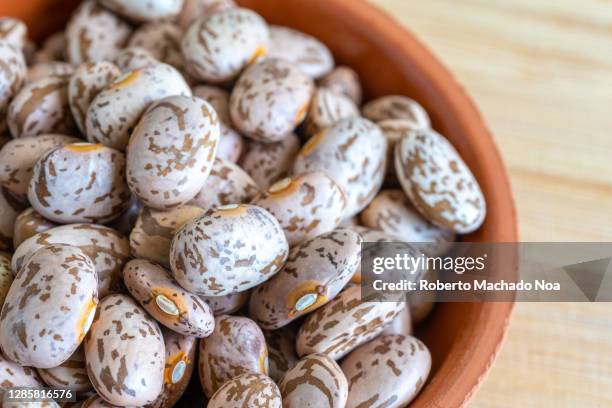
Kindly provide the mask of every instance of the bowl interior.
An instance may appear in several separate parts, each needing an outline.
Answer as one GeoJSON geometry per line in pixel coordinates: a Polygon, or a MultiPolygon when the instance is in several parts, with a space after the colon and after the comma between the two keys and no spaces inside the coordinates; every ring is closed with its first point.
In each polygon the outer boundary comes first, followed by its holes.
{"type": "MultiPolygon", "coordinates": [[[[360,74],[367,99],[388,94],[402,94],[410,96],[421,103],[431,115],[434,127],[453,143],[478,179],[487,201],[488,211],[486,222],[480,230],[463,239],[467,241],[512,242],[518,240],[516,216],[510,188],[503,165],[491,137],[473,104],[449,73],[418,40],[383,13],[360,0],[238,0],[241,4],[257,11],[271,23],[290,26],[314,35],[330,47],[338,63],[350,65],[360,74]]],[[[511,313],[512,303],[440,303],[431,316],[416,332],[432,350],[433,367],[429,382],[412,406],[419,407],[450,407],[461,406],[468,402],[489,369],[502,343],[511,313]]],[[[29,0],[22,2],[1,2],[0,15],[18,16],[27,22],[32,37],[39,40],[63,26],[78,0],[29,0]]]]}

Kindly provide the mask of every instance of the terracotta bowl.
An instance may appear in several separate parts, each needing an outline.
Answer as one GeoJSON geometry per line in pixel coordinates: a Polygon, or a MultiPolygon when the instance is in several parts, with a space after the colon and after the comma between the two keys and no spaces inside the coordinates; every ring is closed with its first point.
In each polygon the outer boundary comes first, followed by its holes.
{"type": "MultiPolygon", "coordinates": [[[[360,0],[239,0],[242,4],[255,10],[271,23],[287,25],[314,35],[330,47],[339,63],[351,65],[361,75],[367,98],[391,94],[405,94],[419,101],[431,115],[435,128],[450,139],[475,174],[485,194],[488,206],[488,215],[485,223],[479,231],[465,238],[466,241],[513,242],[518,241],[517,220],[512,195],[506,172],[491,135],[473,103],[453,77],[419,40],[384,13],[360,0]]],[[[443,303],[437,305],[432,315],[417,332],[433,352],[433,369],[429,382],[411,406],[416,407],[460,407],[469,402],[490,369],[502,345],[513,307],[512,303],[443,303]]],[[[0,15],[16,16],[26,21],[33,37],[39,39],[62,27],[78,0],[28,0],[24,1],[1,1],[0,15]]]]}

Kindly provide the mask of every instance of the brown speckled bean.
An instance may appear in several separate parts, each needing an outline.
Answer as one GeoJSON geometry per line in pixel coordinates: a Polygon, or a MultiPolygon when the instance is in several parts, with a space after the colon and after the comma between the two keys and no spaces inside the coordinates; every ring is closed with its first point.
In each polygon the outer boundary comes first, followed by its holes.
{"type": "Polygon", "coordinates": [[[298,362],[299,358],[295,349],[296,335],[296,331],[293,327],[288,326],[275,330],[265,330],[263,331],[267,344],[268,349],[269,371],[269,375],[274,381],[278,383],[289,369],[290,369],[298,362]]]}
{"type": "Polygon", "coordinates": [[[56,367],[44,369],[38,369],[38,373],[43,380],[49,387],[62,388],[69,388],[78,394],[82,395],[94,389],[87,374],[83,348],[79,347],[70,357],[70,358],[60,365],[56,367]]]}
{"type": "Polygon", "coordinates": [[[414,206],[427,220],[440,227],[461,234],[469,233],[478,229],[484,221],[486,214],[486,206],[484,196],[476,179],[459,154],[446,138],[432,130],[422,132],[406,134],[396,146],[395,155],[395,165],[398,178],[404,191],[414,206]]]}
{"type": "Polygon", "coordinates": [[[247,290],[269,279],[277,273],[287,258],[288,246],[285,236],[277,220],[268,211],[253,205],[228,205],[209,211],[204,215],[185,224],[176,234],[172,242],[170,257],[170,262],[175,279],[186,289],[196,293],[208,296],[219,296],[247,290]],[[256,236],[260,238],[251,239],[256,236]]]}
{"type": "Polygon", "coordinates": [[[262,142],[277,142],[288,136],[305,118],[314,90],[313,81],[297,67],[282,59],[266,59],[261,62],[251,65],[240,77],[231,93],[230,102],[230,113],[235,127],[243,134],[254,140],[262,142]]]}
{"type": "Polygon", "coordinates": [[[166,353],[165,358],[164,379],[164,383],[162,392],[154,402],[145,406],[144,408],[170,408],[174,406],[186,390],[191,378],[196,362],[196,355],[198,342],[195,337],[181,335],[169,330],[161,328],[164,340],[166,353]]]}
{"type": "Polygon", "coordinates": [[[347,66],[339,66],[319,80],[319,85],[327,88],[339,94],[345,95],[349,98],[358,106],[361,104],[363,92],[358,74],[351,68],[347,66]]]}
{"type": "Polygon", "coordinates": [[[211,398],[208,404],[207,408],[238,408],[251,407],[282,408],[282,399],[277,385],[268,377],[262,374],[246,373],[235,377],[225,383],[211,398]]]}
{"type": "Polygon", "coordinates": [[[143,258],[161,264],[165,266],[169,266],[169,256],[171,241],[177,230],[189,221],[204,214],[205,210],[195,206],[186,205],[172,209],[168,211],[159,211],[143,207],[139,214],[135,225],[130,234],[130,245],[132,254],[138,258],[143,258]]]}
{"type": "Polygon", "coordinates": [[[0,251],[10,250],[12,247],[15,221],[19,214],[23,209],[23,205],[12,196],[11,193],[3,188],[0,188],[0,251]]]}
{"type": "Polygon", "coordinates": [[[362,344],[378,336],[387,324],[391,322],[407,305],[403,302],[380,301],[376,299],[365,301],[361,299],[361,285],[354,285],[343,291],[329,303],[308,316],[298,333],[296,350],[300,356],[316,353],[324,353],[337,360],[343,357],[362,344]]]}
{"type": "Polygon", "coordinates": [[[15,221],[13,239],[13,247],[18,248],[21,243],[27,239],[39,233],[58,226],[58,224],[51,222],[43,217],[32,208],[28,208],[19,214],[15,221]]]}
{"type": "MultiPolygon", "coordinates": [[[[390,323],[386,325],[384,329],[381,333],[381,336],[384,335],[394,334],[408,336],[412,335],[413,329],[413,325],[410,307],[405,307],[390,323]]],[[[408,296],[411,297],[412,293],[408,296]]]]}
{"type": "Polygon", "coordinates": [[[392,335],[386,335],[378,338],[356,349],[342,362],[341,367],[349,382],[349,396],[346,408],[355,408],[365,406],[383,406],[391,408],[405,407],[411,402],[425,384],[431,368],[431,358],[429,350],[422,342],[412,336],[392,335]]]}
{"type": "Polygon", "coordinates": [[[228,92],[223,89],[213,86],[201,85],[193,88],[194,95],[203,99],[212,105],[218,115],[220,122],[221,137],[218,144],[217,157],[233,162],[237,162],[242,152],[244,142],[242,137],[233,127],[229,111],[229,100],[230,96],[228,92]]]}
{"type": "Polygon", "coordinates": [[[255,322],[245,317],[229,316],[220,316],[215,319],[215,331],[208,337],[200,340],[199,373],[203,390],[208,397],[212,396],[224,382],[229,380],[238,375],[246,373],[267,374],[268,370],[268,354],[264,335],[255,322]]]}
{"type": "Polygon", "coordinates": [[[361,214],[361,223],[367,227],[379,230],[395,237],[400,241],[411,243],[427,243],[417,247],[431,256],[440,255],[447,251],[455,239],[454,233],[448,230],[439,228],[425,220],[412,205],[402,190],[396,189],[382,190],[361,214]]]}
{"type": "Polygon", "coordinates": [[[153,57],[160,61],[171,65],[180,70],[184,68],[184,59],[180,49],[180,44],[183,34],[181,29],[175,24],[165,21],[154,22],[143,25],[135,30],[128,43],[128,46],[134,46],[143,48],[150,52],[153,57]]]}
{"type": "Polygon", "coordinates": [[[334,66],[334,59],[329,49],[317,39],[307,34],[288,27],[278,26],[271,25],[270,28],[270,45],[268,57],[285,59],[298,67],[305,73],[314,79],[318,78],[330,72],[334,66]]]}
{"type": "Polygon", "coordinates": [[[86,123],[87,137],[89,141],[102,144],[122,150],[126,147],[131,131],[149,105],[165,97],[173,95],[192,96],[191,90],[180,73],[173,67],[167,64],[159,63],[130,71],[117,78],[111,85],[99,93],[92,101],[87,113],[86,123]]]}
{"type": "Polygon", "coordinates": [[[68,76],[48,76],[27,84],[17,93],[9,106],[7,120],[12,135],[16,138],[51,133],[72,134],[77,130],[68,102],[68,76]]]}
{"type": "Polygon", "coordinates": [[[106,61],[112,60],[115,55],[125,44],[132,32],[130,25],[123,21],[113,13],[101,6],[97,0],[86,0],[81,3],[68,22],[65,30],[68,59],[72,64],[77,65],[85,62],[106,61]]]}
{"type": "Polygon", "coordinates": [[[25,240],[16,250],[11,263],[12,270],[16,272],[20,270],[29,257],[39,248],[53,244],[68,244],[78,247],[94,262],[98,278],[98,291],[101,299],[108,294],[119,289],[121,282],[121,274],[123,266],[129,257],[129,244],[127,239],[112,229],[104,226],[93,224],[70,224],[72,225],[59,226],[37,234],[25,240]]]}
{"type": "Polygon", "coordinates": [[[206,302],[211,308],[215,316],[218,316],[228,314],[232,314],[239,311],[246,303],[250,296],[250,291],[244,291],[222,296],[200,296],[200,298],[206,302]]]}
{"type": "Polygon", "coordinates": [[[120,76],[121,72],[118,67],[109,62],[104,61],[102,62],[91,62],[83,64],[77,68],[70,78],[68,90],[68,95],[70,107],[76,123],[83,134],[86,130],[85,123],[88,108],[96,95],[112,83],[116,77],[120,76]]]}
{"type": "Polygon", "coordinates": [[[34,168],[28,191],[28,198],[33,208],[45,218],[58,223],[99,222],[104,223],[117,217],[126,209],[130,196],[125,179],[125,158],[121,152],[105,146],[86,143],[75,143],[51,150],[41,157],[34,168]]]}
{"type": "Polygon", "coordinates": [[[49,368],[58,366],[68,359],[75,351],[89,330],[98,301],[97,284],[97,276],[94,265],[90,258],[77,247],[54,244],[35,251],[17,275],[7,295],[0,319],[0,344],[6,356],[21,364],[41,368],[49,368]]]}
{"type": "Polygon", "coordinates": [[[5,68],[0,71],[0,132],[7,130],[7,119],[6,117],[10,101],[18,94],[26,79],[26,63],[23,54],[17,48],[5,41],[0,41],[0,61],[3,61],[5,68]]]}
{"type": "Polygon", "coordinates": [[[14,277],[11,268],[11,255],[4,252],[0,252],[0,310],[4,302],[7,294],[12,283],[14,277]]]}
{"type": "Polygon", "coordinates": [[[343,120],[360,116],[359,110],[352,100],[346,96],[335,92],[327,88],[320,87],[315,91],[303,128],[305,133],[309,136],[314,135],[322,130],[326,129],[343,120]]]}
{"type": "Polygon", "coordinates": [[[243,68],[266,53],[269,39],[269,32],[266,22],[257,14],[251,10],[240,8],[232,8],[207,16],[201,17],[189,26],[184,35],[181,46],[183,54],[186,59],[188,70],[193,76],[200,80],[213,83],[219,83],[231,80],[239,75],[243,68]]]}
{"type": "Polygon", "coordinates": [[[183,7],[179,16],[177,22],[182,29],[187,29],[196,19],[207,16],[214,13],[231,8],[236,7],[234,0],[185,0],[183,7]]]}
{"type": "Polygon", "coordinates": [[[189,204],[205,209],[210,209],[229,204],[246,203],[250,202],[259,191],[257,185],[245,171],[235,164],[217,157],[214,161],[210,175],[201,190],[189,204]]]}
{"type": "Polygon", "coordinates": [[[78,139],[69,136],[54,134],[26,137],[10,140],[0,151],[0,184],[16,196],[26,198],[29,184],[32,177],[33,169],[37,161],[48,151],[66,144],[78,142],[78,139]]]}
{"type": "Polygon", "coordinates": [[[332,230],[338,226],[342,220],[343,213],[346,207],[346,199],[342,190],[332,179],[322,172],[312,172],[281,180],[274,184],[265,191],[254,198],[252,203],[268,210],[280,223],[286,235],[289,246],[293,246],[316,236],[332,230]]]}
{"type": "Polygon", "coordinates": [[[302,359],[291,369],[285,375],[279,383],[279,387],[283,400],[283,408],[312,408],[325,406],[331,408],[344,408],[348,397],[348,382],[339,365],[331,358],[324,354],[311,354],[302,359]]]}
{"type": "Polygon", "coordinates": [[[365,104],[362,108],[362,115],[367,118],[375,122],[378,122],[389,119],[406,119],[412,121],[415,127],[421,129],[428,129],[431,125],[430,117],[422,106],[412,99],[404,96],[394,95],[389,95],[371,101],[365,104]]]}
{"type": "Polygon", "coordinates": [[[171,330],[186,336],[205,337],[211,334],[214,328],[214,316],[209,306],[197,296],[182,289],[165,269],[146,260],[136,260],[127,263],[124,268],[124,283],[133,298],[138,301],[147,312],[160,323],[171,330]]]}
{"type": "Polygon", "coordinates": [[[97,393],[110,403],[121,406],[142,405],[153,402],[162,391],[165,360],[165,346],[159,326],[133,299],[126,295],[109,295],[101,301],[89,334],[85,340],[85,354],[88,375],[97,393]]]}
{"type": "Polygon", "coordinates": [[[385,180],[387,183],[397,185],[397,176],[395,170],[394,156],[396,144],[404,135],[426,129],[421,126],[421,124],[409,119],[386,119],[377,123],[388,142],[387,155],[387,164],[385,180]]]}
{"type": "Polygon", "coordinates": [[[144,1],[122,0],[99,0],[101,4],[121,16],[133,22],[145,22],[173,18],[179,14],[183,5],[183,0],[166,0],[144,1]]]}
{"type": "Polygon", "coordinates": [[[8,359],[0,353],[0,395],[8,389],[15,387],[43,387],[44,384],[38,375],[36,370],[34,368],[23,366],[8,359]]]}
{"type": "Polygon", "coordinates": [[[275,329],[286,325],[292,321],[323,306],[334,298],[350,280],[361,260],[361,238],[358,233],[348,230],[336,230],[315,237],[291,249],[288,260],[279,273],[268,281],[255,288],[251,296],[249,307],[250,316],[258,322],[263,329],[275,329]]]}
{"type": "Polygon", "coordinates": [[[245,153],[240,160],[240,165],[253,179],[262,190],[266,189],[275,182],[288,175],[293,165],[293,162],[300,148],[300,142],[298,136],[291,134],[279,142],[273,143],[249,142],[245,153]]]}
{"type": "Polygon", "coordinates": [[[205,183],[212,168],[219,137],[219,124],[217,116],[210,104],[197,97],[171,96],[153,103],[144,114],[130,137],[127,153],[127,181],[131,190],[146,206],[160,210],[173,208],[185,204],[196,196],[205,183]]]}
{"type": "Polygon", "coordinates": [[[294,173],[300,173],[312,171],[325,171],[343,189],[347,198],[347,206],[344,216],[349,217],[355,215],[368,205],[375,196],[383,183],[386,161],[387,143],[378,126],[368,120],[360,118],[354,118],[342,121],[312,137],[302,148],[295,162],[293,169],[294,173]]]}
{"type": "Polygon", "coordinates": [[[113,61],[123,74],[135,70],[159,64],[160,62],[152,56],[150,52],[140,47],[127,47],[117,53],[113,61]]]}

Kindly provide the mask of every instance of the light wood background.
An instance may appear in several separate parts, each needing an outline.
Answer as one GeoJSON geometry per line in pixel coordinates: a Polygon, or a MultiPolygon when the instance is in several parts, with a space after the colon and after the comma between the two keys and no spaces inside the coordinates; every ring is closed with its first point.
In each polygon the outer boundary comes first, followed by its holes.
{"type": "MultiPolygon", "coordinates": [[[[495,136],[511,177],[520,219],[521,240],[526,241],[612,241],[612,1],[596,0],[370,0],[375,4],[389,11],[434,51],[474,98],[495,136]]],[[[472,407],[612,407],[612,304],[523,304],[517,305],[507,341],[499,359],[473,402],[472,407]]]]}

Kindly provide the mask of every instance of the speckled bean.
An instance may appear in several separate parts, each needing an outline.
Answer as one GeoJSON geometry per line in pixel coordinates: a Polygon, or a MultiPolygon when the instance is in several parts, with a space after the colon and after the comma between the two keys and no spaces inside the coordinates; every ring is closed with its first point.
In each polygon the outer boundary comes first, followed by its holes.
{"type": "Polygon", "coordinates": [[[180,70],[184,68],[185,63],[180,48],[180,44],[183,34],[182,30],[175,24],[165,21],[149,23],[141,26],[135,30],[128,43],[128,46],[134,46],[143,48],[150,52],[153,57],[160,61],[171,65],[180,70]]]}
{"type": "Polygon", "coordinates": [[[266,209],[277,218],[285,233],[290,247],[316,236],[332,230],[338,226],[342,220],[343,214],[346,207],[346,200],[343,190],[328,176],[322,172],[312,172],[281,180],[274,184],[265,191],[254,198],[251,203],[266,209]]]}
{"type": "Polygon", "coordinates": [[[211,105],[198,97],[170,96],[153,103],[144,114],[130,137],[127,153],[127,182],[131,190],[146,206],[160,210],[173,208],[185,204],[194,198],[202,188],[212,168],[219,137],[219,127],[217,115],[211,105]]]}
{"type": "Polygon", "coordinates": [[[15,387],[43,387],[44,383],[40,378],[34,368],[23,366],[8,359],[0,352],[0,398],[7,389],[15,387]]]}
{"type": "Polygon", "coordinates": [[[7,118],[9,128],[13,137],[35,136],[48,133],[73,134],[77,130],[69,107],[67,87],[69,76],[48,76],[27,84],[17,93],[9,106],[7,118]]]}
{"type": "Polygon", "coordinates": [[[0,72],[0,133],[7,129],[7,119],[6,117],[11,100],[16,96],[22,87],[26,79],[27,72],[25,59],[22,53],[7,41],[0,40],[0,61],[3,61],[3,68],[0,72]]]}
{"type": "Polygon", "coordinates": [[[38,373],[43,380],[49,387],[62,388],[69,388],[79,395],[85,394],[93,389],[91,382],[87,374],[85,359],[83,348],[79,347],[70,357],[70,358],[60,365],[56,367],[44,369],[38,369],[38,373]]]}
{"type": "Polygon", "coordinates": [[[11,193],[3,188],[0,188],[0,251],[10,250],[12,247],[15,221],[19,214],[23,209],[23,205],[12,196],[11,193]]]}
{"type": "Polygon", "coordinates": [[[220,83],[235,79],[246,66],[265,54],[268,48],[269,32],[266,22],[257,14],[251,10],[240,8],[231,8],[198,19],[189,26],[184,35],[181,46],[190,73],[199,80],[214,83],[220,83]]]}
{"type": "Polygon", "coordinates": [[[201,85],[193,88],[194,95],[203,99],[212,105],[217,113],[220,123],[221,136],[219,140],[217,152],[217,157],[233,162],[237,162],[242,152],[244,143],[242,136],[235,130],[234,131],[229,111],[229,100],[230,96],[228,92],[223,89],[213,86],[201,85]]]}
{"type": "Polygon", "coordinates": [[[127,73],[131,71],[159,64],[160,62],[152,56],[150,52],[140,47],[127,47],[118,52],[113,60],[116,66],[120,69],[122,73],[127,73]]]}
{"type": "Polygon", "coordinates": [[[58,366],[68,359],[75,351],[89,330],[98,301],[97,284],[97,276],[94,265],[90,258],[77,247],[56,244],[45,247],[35,251],[17,275],[6,297],[0,320],[0,344],[6,356],[21,364],[41,368],[49,368],[58,366]]]}
{"type": "Polygon", "coordinates": [[[112,229],[104,226],[93,224],[70,224],[72,225],[59,226],[37,234],[27,239],[16,249],[11,265],[13,271],[18,272],[31,255],[39,248],[53,244],[69,244],[80,248],[94,263],[98,277],[98,291],[100,298],[119,289],[121,285],[121,272],[124,264],[129,257],[129,245],[128,240],[112,229]]]}
{"type": "Polygon", "coordinates": [[[378,338],[356,349],[342,362],[341,367],[349,382],[349,396],[346,408],[355,408],[365,406],[383,406],[391,408],[405,407],[411,402],[425,384],[431,368],[431,355],[426,346],[419,340],[411,336],[393,335],[386,335],[378,338]]]}
{"type": "Polygon", "coordinates": [[[308,34],[296,30],[288,27],[278,26],[271,25],[270,28],[270,45],[268,57],[273,58],[281,58],[287,60],[298,67],[305,73],[314,79],[321,77],[331,71],[334,66],[334,60],[330,51],[322,42],[308,34]]]}
{"type": "Polygon", "coordinates": [[[68,89],[68,95],[70,108],[76,123],[83,134],[86,130],[85,123],[88,108],[96,95],[112,83],[114,79],[121,75],[121,72],[117,66],[107,61],[101,62],[91,62],[83,64],[77,68],[70,78],[68,89]]]}
{"type": "Polygon", "coordinates": [[[288,175],[293,165],[293,162],[300,148],[300,142],[298,137],[294,134],[290,134],[279,142],[273,143],[249,142],[246,151],[239,162],[241,166],[252,178],[262,191],[266,189],[275,182],[288,175]]]}
{"type": "Polygon", "coordinates": [[[40,62],[29,66],[27,70],[26,83],[31,83],[48,76],[67,76],[71,75],[74,71],[74,66],[66,62],[58,61],[47,61],[45,62],[40,62]]]}
{"type": "Polygon", "coordinates": [[[217,157],[215,158],[211,172],[200,192],[199,192],[189,204],[205,209],[210,209],[225,205],[244,203],[248,203],[255,197],[259,190],[256,184],[247,173],[235,164],[217,157]]]}
{"type": "Polygon", "coordinates": [[[245,317],[229,316],[220,316],[215,319],[215,330],[210,336],[200,340],[199,371],[201,384],[205,394],[209,397],[215,393],[223,383],[238,375],[246,373],[267,374],[268,370],[268,354],[265,339],[261,330],[254,321],[245,317]]]}
{"type": "Polygon", "coordinates": [[[35,165],[28,189],[28,198],[33,208],[47,219],[59,223],[98,222],[103,223],[118,217],[127,206],[130,196],[125,179],[125,158],[121,152],[105,146],[86,143],[75,143],[54,149],[43,155],[35,165]]]}
{"type": "Polygon", "coordinates": [[[162,392],[154,402],[145,406],[144,408],[170,408],[174,406],[184,393],[188,386],[196,363],[196,355],[198,342],[196,338],[191,336],[184,336],[166,329],[162,329],[165,346],[165,352],[164,383],[162,392]]]}
{"type": "Polygon", "coordinates": [[[254,140],[262,142],[277,142],[288,136],[305,118],[314,90],[314,82],[296,66],[282,59],[266,59],[261,62],[251,65],[240,77],[231,93],[230,102],[230,113],[235,127],[243,134],[254,140]]]}
{"type": "Polygon", "coordinates": [[[88,375],[97,393],[110,403],[121,406],[142,405],[153,402],[162,392],[165,361],[165,346],[159,326],[130,296],[116,294],[108,296],[101,301],[89,334],[85,340],[85,354],[88,375]]]}
{"type": "Polygon", "coordinates": [[[13,248],[18,248],[21,243],[27,239],[39,233],[58,226],[58,224],[51,222],[43,217],[32,208],[28,208],[19,214],[15,221],[13,239],[13,248]]]}
{"type": "Polygon", "coordinates": [[[85,62],[110,61],[120,49],[124,46],[132,32],[131,26],[114,14],[106,9],[96,0],[84,0],[73,14],[66,27],[65,34],[67,42],[66,46],[68,59],[72,64],[77,65],[85,62]]]}
{"type": "Polygon", "coordinates": [[[280,392],[277,385],[268,377],[262,374],[246,373],[235,377],[225,383],[211,398],[208,404],[207,408],[236,408],[253,407],[280,408],[283,406],[280,392]]]}
{"type": "Polygon", "coordinates": [[[68,144],[78,142],[78,138],[56,134],[25,137],[11,140],[0,151],[0,184],[8,190],[12,192],[16,197],[21,197],[25,200],[35,164],[41,157],[50,150],[68,144]]]}
{"type": "Polygon", "coordinates": [[[184,4],[177,20],[177,22],[182,29],[187,29],[196,19],[208,16],[216,12],[236,7],[236,4],[234,0],[184,0],[184,4]]]}
{"type": "Polygon", "coordinates": [[[4,252],[0,252],[0,309],[1,309],[14,278],[11,268],[11,255],[4,252]]]}
{"type": "Polygon", "coordinates": [[[402,188],[414,206],[427,220],[440,227],[461,234],[469,233],[478,229],[484,221],[486,214],[486,206],[484,196],[476,179],[459,154],[448,140],[433,130],[408,134],[396,145],[395,156],[395,167],[402,188]]]}
{"type": "Polygon", "coordinates": [[[122,150],[126,147],[131,131],[149,105],[165,97],[173,95],[192,96],[191,90],[180,73],[173,67],[167,64],[159,63],[130,71],[119,77],[107,88],[102,91],[93,99],[87,112],[86,127],[88,140],[95,143],[101,143],[122,150]]]}
{"type": "Polygon", "coordinates": [[[321,87],[325,87],[339,94],[345,95],[349,98],[358,106],[361,104],[363,92],[358,74],[351,68],[347,66],[339,66],[320,79],[318,83],[321,87]]]}
{"type": "Polygon", "coordinates": [[[129,292],[153,318],[169,329],[186,336],[205,337],[211,334],[214,328],[214,316],[209,306],[197,296],[184,290],[176,282],[165,269],[146,260],[137,259],[127,263],[124,268],[124,282],[129,292]]]}
{"type": "Polygon", "coordinates": [[[205,210],[195,206],[187,205],[172,209],[168,211],[159,211],[143,207],[139,214],[135,225],[130,234],[130,244],[132,255],[138,258],[143,258],[161,264],[165,266],[169,266],[169,256],[171,241],[177,230],[189,221],[204,214],[205,210]]]}
{"type": "Polygon", "coordinates": [[[358,108],[351,99],[344,95],[335,92],[327,88],[320,87],[315,91],[303,128],[305,132],[309,137],[345,119],[359,117],[360,113],[358,108]]]}
{"type": "Polygon", "coordinates": [[[417,102],[412,99],[405,96],[393,95],[388,95],[373,100],[365,104],[362,108],[362,115],[367,118],[375,122],[378,122],[389,119],[403,119],[413,121],[415,127],[421,129],[428,129],[431,125],[430,119],[425,109],[417,102]]]}
{"type": "Polygon", "coordinates": [[[344,408],[348,397],[348,382],[339,365],[331,358],[324,354],[312,354],[303,358],[291,369],[285,375],[279,383],[279,388],[282,396],[283,408],[312,408],[325,406],[331,408],[344,408]]]}
{"type": "Polygon", "coordinates": [[[362,225],[379,230],[395,237],[400,241],[411,243],[427,243],[417,247],[431,256],[440,255],[447,251],[455,239],[454,233],[448,230],[440,228],[430,223],[421,216],[412,205],[402,190],[396,189],[382,190],[361,214],[362,225]]]}
{"type": "Polygon", "coordinates": [[[347,198],[347,206],[344,216],[349,217],[355,215],[368,205],[374,198],[382,184],[384,177],[387,143],[378,126],[368,120],[360,118],[354,118],[345,120],[315,135],[302,147],[293,167],[294,173],[299,173],[313,171],[325,171],[343,189],[347,198]]]}
{"type": "Polygon", "coordinates": [[[288,246],[285,236],[277,220],[267,211],[259,207],[251,205],[229,205],[209,211],[201,217],[186,223],[176,234],[171,244],[170,261],[174,276],[181,286],[193,292],[208,296],[219,296],[244,291],[260,284],[275,275],[288,257],[288,246]]]}
{"type": "Polygon", "coordinates": [[[387,324],[391,322],[406,306],[404,302],[395,302],[375,300],[366,302],[361,299],[361,285],[354,285],[343,291],[329,303],[308,316],[298,334],[296,347],[298,355],[302,356],[314,353],[324,353],[337,360],[343,357],[362,344],[378,336],[387,324]]]}
{"type": "Polygon", "coordinates": [[[358,233],[348,230],[336,230],[318,236],[292,248],[286,263],[279,273],[268,281],[258,286],[252,293],[249,306],[250,316],[258,322],[263,329],[276,329],[286,325],[292,321],[321,307],[333,299],[350,280],[361,260],[361,238],[358,233]]]}
{"type": "Polygon", "coordinates": [[[299,360],[295,349],[296,335],[296,330],[290,326],[286,326],[276,330],[263,330],[264,335],[266,340],[268,349],[269,375],[274,381],[278,383],[289,369],[290,370],[299,360]]]}
{"type": "Polygon", "coordinates": [[[10,17],[0,17],[0,40],[5,41],[10,44],[18,50],[23,50],[26,46],[28,38],[28,30],[26,24],[22,21],[18,19],[10,17]]]}

